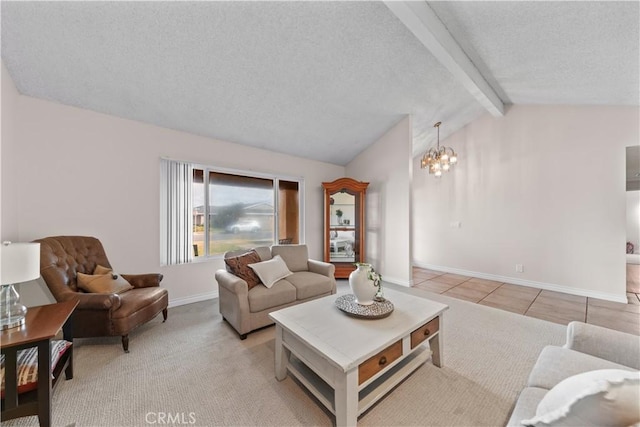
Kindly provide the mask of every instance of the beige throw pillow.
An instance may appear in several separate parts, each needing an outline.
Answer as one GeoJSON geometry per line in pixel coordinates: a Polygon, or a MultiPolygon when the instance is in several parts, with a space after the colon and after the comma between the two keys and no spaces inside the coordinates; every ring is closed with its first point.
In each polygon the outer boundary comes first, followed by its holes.
{"type": "Polygon", "coordinates": [[[127,281],[119,275],[115,275],[111,273],[96,275],[89,275],[81,273],[77,273],[77,279],[78,287],[86,292],[95,293],[121,293],[133,289],[133,286],[127,281]]]}
{"type": "Polygon", "coordinates": [[[247,265],[255,272],[262,282],[267,288],[271,288],[275,282],[292,274],[283,260],[280,255],[276,255],[275,257],[269,260],[247,265]]]}
{"type": "Polygon", "coordinates": [[[112,273],[112,268],[105,267],[100,265],[96,265],[96,266],[93,273],[95,275],[103,275],[108,273],[112,273]]]}

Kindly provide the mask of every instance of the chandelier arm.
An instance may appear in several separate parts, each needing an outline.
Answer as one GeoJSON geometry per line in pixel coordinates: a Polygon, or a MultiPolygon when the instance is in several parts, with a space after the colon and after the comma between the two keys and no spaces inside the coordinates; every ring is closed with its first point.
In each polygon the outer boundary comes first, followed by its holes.
{"type": "Polygon", "coordinates": [[[442,176],[443,171],[446,172],[450,170],[453,165],[457,163],[457,154],[453,148],[444,146],[441,147],[439,143],[439,128],[442,122],[438,122],[433,126],[437,128],[437,139],[436,148],[432,147],[427,150],[422,157],[421,162],[421,168],[425,168],[428,169],[429,174],[435,174],[436,178],[442,176]]]}

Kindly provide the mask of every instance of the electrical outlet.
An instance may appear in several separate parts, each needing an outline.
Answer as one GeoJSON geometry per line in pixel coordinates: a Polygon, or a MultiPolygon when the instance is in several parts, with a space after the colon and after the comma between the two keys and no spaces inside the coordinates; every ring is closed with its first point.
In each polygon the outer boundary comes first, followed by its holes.
{"type": "Polygon", "coordinates": [[[523,273],[524,269],[523,264],[516,264],[515,267],[516,272],[523,273]]]}

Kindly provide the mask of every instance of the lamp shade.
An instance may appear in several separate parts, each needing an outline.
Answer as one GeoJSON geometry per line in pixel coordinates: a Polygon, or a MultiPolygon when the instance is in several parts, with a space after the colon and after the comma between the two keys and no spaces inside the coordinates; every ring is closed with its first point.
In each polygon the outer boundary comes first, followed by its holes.
{"type": "Polygon", "coordinates": [[[0,280],[0,284],[5,285],[20,283],[37,279],[40,275],[40,243],[17,243],[3,242],[0,246],[0,257],[1,261],[0,280]]]}

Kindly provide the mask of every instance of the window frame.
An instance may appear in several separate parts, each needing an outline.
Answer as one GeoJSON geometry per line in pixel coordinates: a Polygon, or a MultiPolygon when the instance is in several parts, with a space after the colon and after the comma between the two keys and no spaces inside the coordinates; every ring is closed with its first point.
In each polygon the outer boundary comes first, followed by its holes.
{"type": "Polygon", "coordinates": [[[209,220],[210,214],[209,191],[209,172],[220,173],[252,178],[269,179],[273,181],[274,230],[274,232],[272,244],[277,244],[279,233],[278,209],[279,203],[279,182],[282,181],[298,182],[298,202],[299,216],[298,220],[299,238],[300,244],[305,244],[305,185],[304,177],[259,172],[251,170],[245,170],[207,165],[198,163],[192,163],[193,170],[198,169],[203,170],[204,201],[204,255],[192,256],[192,263],[205,262],[211,260],[223,259],[225,253],[217,254],[209,254],[210,242],[209,237],[210,233],[209,220]]]}

